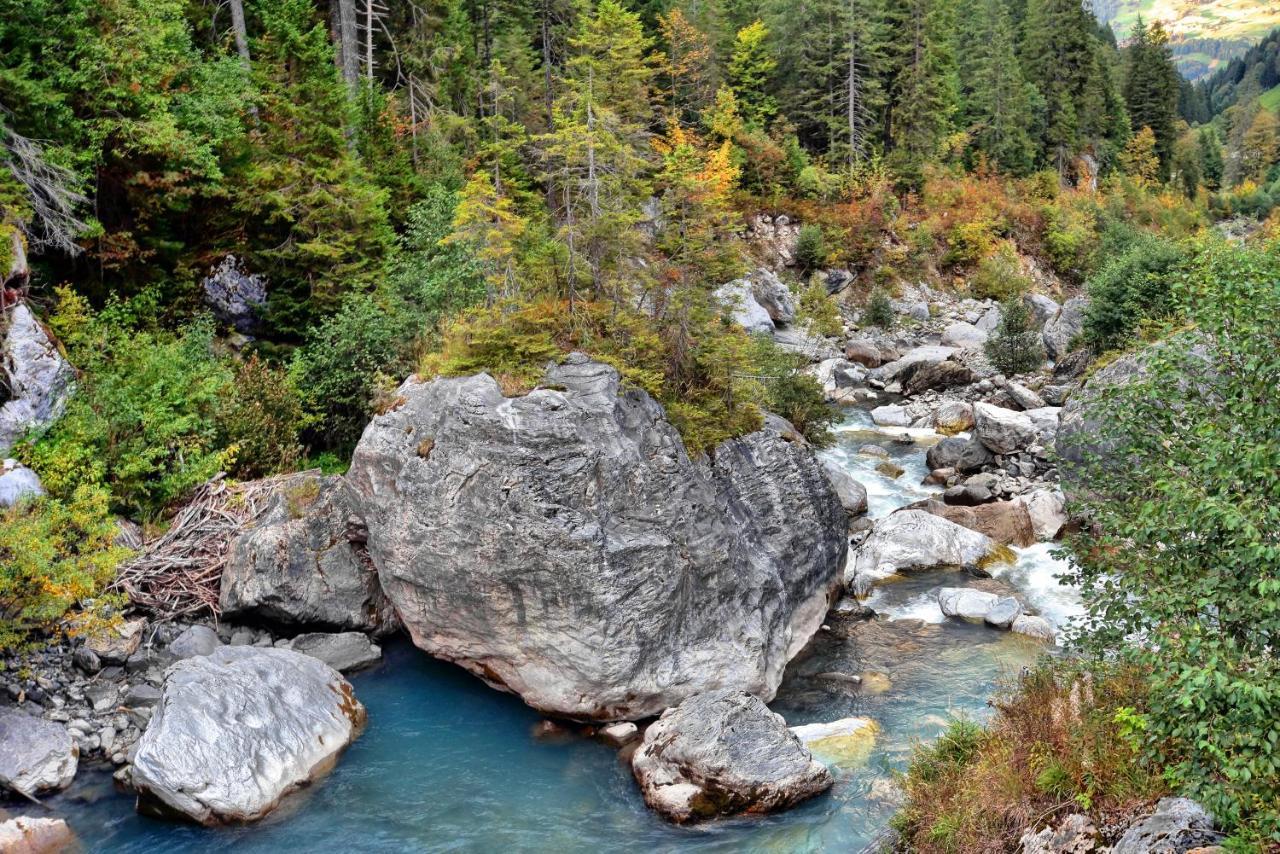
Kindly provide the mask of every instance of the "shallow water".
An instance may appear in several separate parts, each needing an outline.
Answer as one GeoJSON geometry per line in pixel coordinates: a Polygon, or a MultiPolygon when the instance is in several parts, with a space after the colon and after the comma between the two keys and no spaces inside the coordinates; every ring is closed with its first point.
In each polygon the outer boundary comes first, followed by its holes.
{"type": "MultiPolygon", "coordinates": [[[[511,852],[758,851],[762,852],[857,851],[875,836],[895,810],[892,772],[904,766],[913,743],[935,737],[955,714],[983,717],[993,688],[1044,653],[1045,646],[1016,635],[936,617],[936,587],[967,583],[959,573],[931,573],[885,582],[870,602],[886,614],[879,620],[856,622],[832,621],[793,663],[772,707],[794,725],[867,715],[881,727],[871,758],[858,768],[837,768],[834,790],[787,813],[769,818],[729,821],[692,829],[670,827],[648,811],[616,751],[578,735],[546,742],[532,734],[539,716],[510,695],[495,692],[455,667],[431,660],[403,642],[392,643],[380,667],[351,677],[357,694],[369,710],[370,725],[327,778],[286,801],[286,807],[253,827],[209,830],[137,816],[130,798],[113,790],[108,770],[83,770],[72,789],[48,801],[54,813],[67,818],[91,852],[338,852],[371,851],[511,852]]],[[[872,516],[880,516],[937,490],[917,485],[926,472],[922,454],[934,437],[911,431],[919,440],[909,447],[893,443],[903,429],[876,429],[863,410],[851,410],[830,455],[868,487],[872,516]],[[897,480],[875,472],[876,459],[857,455],[860,444],[882,445],[906,472],[897,480]]],[[[1002,571],[1005,580],[1054,621],[1072,613],[1073,595],[1057,588],[1047,547],[1021,550],[1018,564],[1002,571]]]]}

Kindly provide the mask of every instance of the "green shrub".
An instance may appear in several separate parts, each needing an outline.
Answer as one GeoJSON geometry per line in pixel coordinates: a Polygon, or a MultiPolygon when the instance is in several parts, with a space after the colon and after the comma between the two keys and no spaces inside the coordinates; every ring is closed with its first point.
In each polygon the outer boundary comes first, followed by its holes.
{"type": "Polygon", "coordinates": [[[879,327],[886,330],[892,328],[895,322],[895,316],[890,299],[885,291],[878,289],[872,293],[867,306],[862,315],[862,325],[879,327]]]}
{"type": "Polygon", "coordinates": [[[750,371],[751,376],[769,378],[763,380],[740,383],[734,390],[755,402],[762,408],[788,420],[816,447],[827,447],[835,441],[830,427],[841,419],[838,411],[827,402],[822,389],[815,378],[804,370],[808,361],[799,355],[782,350],[767,336],[755,336],[750,371]]]}
{"type": "Polygon", "coordinates": [[[823,267],[826,263],[828,252],[825,235],[821,227],[816,224],[807,224],[802,226],[799,232],[795,252],[796,264],[806,273],[823,267]]]}
{"type": "Polygon", "coordinates": [[[224,401],[223,390],[232,380],[231,370],[212,352],[213,324],[202,318],[174,333],[139,328],[132,323],[135,306],[116,302],[95,316],[80,297],[62,289],[59,308],[50,325],[61,331],[72,361],[82,371],[76,390],[60,420],[39,440],[22,444],[18,453],[37,472],[52,495],[66,501],[82,486],[102,486],[110,492],[112,510],[136,518],[151,519],[225,467],[230,458],[217,430],[217,418],[224,401]]]}
{"type": "Polygon", "coordinates": [[[1092,206],[1080,204],[1069,205],[1063,202],[1046,205],[1043,211],[1045,224],[1042,242],[1046,253],[1055,271],[1071,281],[1080,282],[1090,270],[1097,245],[1097,210],[1092,206]]]}
{"type": "Polygon", "coordinates": [[[840,336],[844,327],[839,311],[827,291],[825,286],[817,277],[813,277],[800,293],[799,305],[797,315],[799,320],[807,322],[811,330],[817,334],[829,337],[840,336]]]}
{"type": "Polygon", "coordinates": [[[33,632],[50,630],[71,606],[96,595],[110,579],[117,565],[128,555],[128,550],[112,544],[118,531],[108,511],[109,497],[106,491],[93,485],[79,486],[66,501],[48,497],[0,510],[0,651],[24,644],[33,632]]]}
{"type": "Polygon", "coordinates": [[[976,298],[1003,301],[1022,295],[1030,289],[1031,284],[1027,277],[1023,274],[1016,250],[1009,242],[1003,242],[995,252],[982,260],[970,280],[970,290],[976,298]]]}
{"type": "Polygon", "coordinates": [[[1142,724],[1127,726],[1153,768],[1163,768],[1169,783],[1202,801],[1241,840],[1257,844],[1280,841],[1280,665],[1275,653],[1280,622],[1280,433],[1276,428],[1274,398],[1280,375],[1280,289],[1280,248],[1252,249],[1224,244],[1207,245],[1172,282],[1171,304],[1196,328],[1143,350],[1145,373],[1100,394],[1090,418],[1098,427],[1088,445],[1110,449],[1103,458],[1088,454],[1066,473],[1090,488],[1073,495],[1075,513],[1093,522],[1072,544],[1077,568],[1069,579],[1080,586],[1089,619],[1076,644],[1099,659],[1120,658],[1148,672],[1142,724]]]}
{"type": "Polygon", "coordinates": [[[972,265],[987,257],[994,247],[996,240],[994,223],[988,220],[976,220],[957,224],[950,229],[947,235],[948,249],[942,260],[944,264],[957,267],[972,265]]]}
{"type": "Polygon", "coordinates": [[[1143,320],[1166,316],[1170,313],[1174,279],[1187,258],[1184,249],[1178,245],[1146,232],[1133,232],[1124,241],[1113,239],[1109,242],[1118,247],[1127,243],[1127,247],[1111,257],[1088,280],[1089,305],[1085,315],[1084,340],[1098,353],[1124,346],[1143,320]]]}
{"type": "Polygon", "coordinates": [[[1044,361],[1044,354],[1040,333],[1031,325],[1029,311],[1021,298],[1013,297],[1002,304],[999,324],[983,346],[988,359],[997,370],[1005,374],[1019,374],[1037,370],[1044,361]]]}
{"type": "Polygon", "coordinates": [[[260,359],[254,354],[238,367],[234,381],[223,389],[223,401],[218,413],[218,426],[225,440],[233,451],[233,474],[243,478],[251,478],[293,469],[300,456],[299,431],[303,416],[300,398],[283,370],[272,366],[260,359]]]}

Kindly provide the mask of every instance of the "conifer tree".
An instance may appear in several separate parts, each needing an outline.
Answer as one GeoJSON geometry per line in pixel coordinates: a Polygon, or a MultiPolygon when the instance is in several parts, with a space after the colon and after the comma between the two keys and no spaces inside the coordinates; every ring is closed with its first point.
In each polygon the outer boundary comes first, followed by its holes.
{"type": "Polygon", "coordinates": [[[1139,16],[1135,29],[1132,43],[1128,49],[1128,65],[1124,96],[1131,124],[1134,129],[1150,128],[1155,141],[1155,152],[1159,160],[1159,179],[1166,180],[1169,176],[1176,136],[1174,124],[1178,97],[1178,77],[1168,45],[1168,36],[1159,22],[1147,27],[1139,16]]]}
{"type": "Polygon", "coordinates": [[[957,51],[962,91],[962,122],[972,135],[974,147],[1000,168],[1016,173],[1027,172],[1034,164],[1035,151],[1029,132],[1033,125],[1032,108],[1038,94],[1023,76],[1015,50],[1015,42],[1008,12],[1003,0],[968,0],[961,7],[962,16],[957,32],[966,47],[957,51]]]}
{"type": "Polygon", "coordinates": [[[899,33],[898,65],[890,92],[889,137],[894,148],[893,159],[900,182],[906,185],[918,185],[922,165],[936,156],[941,139],[949,129],[957,103],[957,77],[949,34],[951,23],[947,0],[889,0],[889,5],[897,9],[904,28],[899,33]]]}
{"type": "Polygon", "coordinates": [[[693,25],[680,9],[676,8],[658,18],[663,50],[659,79],[668,124],[673,118],[688,126],[693,125],[712,102],[717,88],[716,72],[712,48],[708,36],[693,25]]]}
{"type": "Polygon", "coordinates": [[[1220,188],[1223,179],[1224,165],[1221,146],[1212,128],[1205,127],[1200,129],[1197,134],[1197,146],[1200,162],[1200,171],[1206,187],[1211,190],[1216,190],[1220,188]]]}
{"type": "Polygon", "coordinates": [[[777,102],[771,91],[771,82],[777,63],[769,44],[769,30],[759,19],[738,31],[728,69],[730,85],[738,103],[740,113],[747,122],[759,128],[764,128],[777,112],[777,102]]]}

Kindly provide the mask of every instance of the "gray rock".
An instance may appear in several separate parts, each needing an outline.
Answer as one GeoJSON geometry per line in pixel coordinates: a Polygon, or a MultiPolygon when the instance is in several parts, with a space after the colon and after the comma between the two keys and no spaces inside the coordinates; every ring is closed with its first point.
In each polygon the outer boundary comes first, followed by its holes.
{"type": "Polygon", "coordinates": [[[144,682],[133,685],[126,691],[122,704],[129,708],[148,708],[154,706],[159,700],[161,696],[161,691],[155,687],[144,682]]]}
{"type": "Polygon", "coordinates": [[[732,320],[750,333],[772,334],[774,330],[774,323],[768,312],[755,299],[751,283],[743,278],[722,285],[716,290],[714,295],[728,313],[732,320]]]}
{"type": "Polygon", "coordinates": [[[1206,810],[1193,800],[1179,797],[1165,797],[1158,802],[1154,813],[1130,826],[1112,850],[1112,854],[1181,854],[1191,848],[1217,843],[1223,835],[1215,832],[1213,818],[1206,810]]]}
{"type": "Polygon", "coordinates": [[[974,325],[966,322],[959,322],[949,325],[944,331],[941,338],[941,345],[962,349],[981,349],[988,338],[988,333],[974,325]]]}
{"type": "Polygon", "coordinates": [[[139,794],[139,810],[182,815],[203,824],[254,821],[276,808],[283,797],[331,768],[339,752],[351,742],[365,721],[365,710],[352,694],[351,687],[336,671],[316,659],[288,650],[221,646],[210,655],[180,661],[167,671],[162,697],[138,745],[131,776],[139,794]]]}
{"type": "Polygon", "coordinates": [[[123,666],[127,661],[139,648],[147,622],[144,617],[105,627],[86,638],[84,647],[95,654],[103,665],[123,666]]]}
{"type": "Polygon", "coordinates": [[[932,364],[921,364],[907,368],[898,374],[898,380],[902,385],[904,392],[909,395],[917,395],[926,391],[948,389],[971,384],[977,377],[969,367],[956,361],[948,360],[932,364]]]}
{"type": "Polygon", "coordinates": [[[702,690],[731,686],[772,698],[786,663],[819,628],[846,553],[847,514],[810,446],[782,419],[768,419],[764,430],[721,444],[707,460],[691,461],[660,405],[639,389],[624,389],[615,370],[576,353],[547,371],[546,387],[509,399],[489,376],[407,382],[399,392],[405,403],[372,421],[357,447],[347,479],[368,527],[369,551],[388,595],[417,646],[438,657],[457,662],[495,686],[510,690],[541,711],[563,717],[611,720],[646,718],[702,690]]]}
{"type": "Polygon", "coordinates": [[[86,674],[92,675],[98,672],[102,668],[102,664],[97,654],[90,649],[82,645],[75,650],[72,658],[74,666],[86,674]]]}
{"type": "Polygon", "coordinates": [[[968,430],[974,426],[974,419],[972,405],[965,401],[950,400],[942,403],[934,412],[933,421],[935,429],[940,433],[950,436],[968,430]]]}
{"type": "Polygon", "coordinates": [[[1019,840],[1021,854],[1092,854],[1100,849],[1100,837],[1096,827],[1088,816],[1078,813],[1074,813],[1065,817],[1056,828],[1045,828],[1038,832],[1028,830],[1019,840]]]}
{"type": "Polygon", "coordinates": [[[911,417],[904,407],[894,404],[877,407],[871,410],[870,415],[872,422],[879,426],[904,427],[911,425],[911,417]]]}
{"type": "Polygon", "coordinates": [[[996,628],[1009,629],[1014,621],[1022,614],[1023,608],[1020,602],[1012,596],[1000,597],[987,612],[984,617],[984,622],[996,628]]]}
{"type": "Polygon", "coordinates": [[[381,589],[363,542],[351,541],[365,536],[363,530],[353,530],[349,520],[355,510],[340,477],[310,472],[289,483],[274,495],[258,520],[231,541],[222,580],[220,602],[224,619],[263,622],[291,628],[382,631],[395,628],[395,616],[381,589]]]}
{"type": "Polygon", "coordinates": [[[969,588],[944,587],[938,590],[937,598],[939,606],[945,616],[978,621],[982,621],[1001,599],[996,594],[969,588]]]}
{"type": "Polygon", "coordinates": [[[639,738],[639,729],[635,723],[627,721],[613,724],[601,728],[599,734],[604,741],[614,747],[623,747],[639,738]]]}
{"type": "Polygon", "coordinates": [[[985,312],[975,324],[978,329],[991,334],[998,327],[1000,320],[1000,310],[998,306],[993,306],[985,312]]]}
{"type": "Polygon", "coordinates": [[[879,521],[871,534],[857,549],[846,571],[846,584],[859,596],[865,595],[874,582],[901,572],[939,567],[953,567],[974,571],[997,550],[997,544],[988,537],[930,513],[918,510],[901,510],[879,521]]]}
{"type": "Polygon", "coordinates": [[[849,474],[831,461],[823,459],[823,467],[835,490],[843,507],[850,516],[857,516],[866,512],[868,508],[868,496],[866,488],[849,474]]]}
{"type": "Polygon", "coordinates": [[[74,371],[26,304],[18,303],[6,315],[0,311],[0,331],[5,332],[0,348],[0,391],[6,392],[0,399],[0,456],[5,453],[28,432],[46,427],[59,417],[72,390],[74,371]]]}
{"type": "Polygon", "coordinates": [[[838,269],[832,269],[825,272],[823,279],[826,290],[829,295],[833,295],[841,290],[852,281],[854,277],[848,270],[838,269]]]}
{"type": "Polygon", "coordinates": [[[1038,489],[1029,493],[1018,496],[1015,500],[1023,503],[1026,507],[1036,539],[1040,541],[1048,541],[1056,538],[1068,521],[1065,497],[1060,491],[1045,489],[1038,489]]]}
{"type": "Polygon", "coordinates": [[[288,644],[289,649],[317,658],[336,670],[345,673],[373,665],[381,660],[382,652],[379,646],[371,642],[367,636],[358,632],[345,632],[341,633],[312,633],[300,635],[292,639],[288,644]]]}
{"type": "Polygon", "coordinates": [[[1035,442],[1039,434],[1035,424],[1027,414],[979,402],[974,405],[975,426],[973,436],[994,454],[1010,454],[1023,450],[1035,442]]]}
{"type": "Polygon", "coordinates": [[[751,292],[756,303],[765,310],[775,325],[788,325],[796,320],[796,304],[795,299],[787,285],[771,270],[762,269],[756,271],[750,276],[751,292]]]}
{"type": "Polygon", "coordinates": [[[12,507],[22,500],[42,497],[47,493],[35,472],[12,459],[4,459],[0,464],[0,508],[12,507]]]}
{"type": "Polygon", "coordinates": [[[898,379],[900,374],[909,369],[916,370],[926,365],[931,365],[946,361],[959,350],[953,347],[926,345],[910,350],[897,359],[881,365],[870,372],[868,377],[887,384],[898,379]]]}
{"type": "Polygon", "coordinates": [[[214,630],[204,625],[194,625],[187,628],[172,641],[169,648],[169,652],[178,659],[186,659],[191,657],[209,655],[222,644],[214,630]]]}
{"type": "Polygon", "coordinates": [[[1024,614],[1015,618],[1010,627],[1012,632],[1052,643],[1056,642],[1056,631],[1054,627],[1045,617],[1024,614]]]}
{"type": "Polygon", "coordinates": [[[696,695],[664,713],[647,731],[632,759],[632,769],[648,805],[669,821],[683,823],[745,813],[761,814],[783,810],[830,788],[834,780],[826,767],[816,760],[789,729],[782,717],[770,711],[760,699],[742,691],[721,690],[696,695]]]}
{"type": "Polygon", "coordinates": [[[1042,397],[1027,387],[1015,382],[1010,382],[1005,385],[1005,390],[1021,409],[1028,410],[1046,407],[1046,403],[1042,397]]]}
{"type": "Polygon", "coordinates": [[[845,346],[845,356],[849,361],[857,363],[867,368],[878,368],[882,362],[882,355],[880,350],[874,342],[864,339],[854,339],[847,342],[845,346]]]}
{"type": "Polygon", "coordinates": [[[1060,413],[1058,430],[1055,438],[1057,453],[1064,462],[1064,474],[1069,481],[1078,467],[1094,454],[1104,458],[1113,452],[1116,444],[1115,438],[1102,437],[1099,404],[1106,390],[1127,384],[1143,376],[1146,372],[1141,351],[1119,358],[1097,371],[1081,389],[1070,397],[1060,413]]]}
{"type": "Polygon", "coordinates": [[[958,437],[948,437],[929,448],[926,454],[926,464],[931,471],[945,468],[954,468],[971,440],[958,437]]]}
{"type": "Polygon", "coordinates": [[[1050,359],[1056,361],[1070,352],[1072,342],[1083,330],[1084,316],[1089,303],[1087,297],[1080,296],[1067,300],[1055,316],[1045,323],[1042,332],[1042,337],[1046,352],[1050,359]]]}
{"type": "Polygon", "coordinates": [[[0,708],[0,788],[8,788],[30,797],[44,791],[61,789],[70,784],[77,770],[79,751],[65,728],[60,724],[34,717],[14,708],[0,708]]]}
{"type": "Polygon", "coordinates": [[[816,362],[841,356],[840,351],[830,342],[822,336],[812,333],[805,324],[796,324],[790,327],[776,328],[773,333],[773,339],[776,345],[784,350],[804,356],[812,362],[816,362]]]}
{"type": "Polygon", "coordinates": [[[1057,315],[1061,308],[1057,302],[1045,295],[1034,293],[1024,295],[1023,300],[1030,313],[1033,325],[1038,328],[1042,328],[1046,323],[1057,315]]]}
{"type": "Polygon", "coordinates": [[[229,324],[242,333],[252,332],[257,324],[258,313],[267,301],[266,281],[262,276],[245,272],[234,255],[227,254],[202,282],[206,302],[212,309],[219,321],[229,324]]]}

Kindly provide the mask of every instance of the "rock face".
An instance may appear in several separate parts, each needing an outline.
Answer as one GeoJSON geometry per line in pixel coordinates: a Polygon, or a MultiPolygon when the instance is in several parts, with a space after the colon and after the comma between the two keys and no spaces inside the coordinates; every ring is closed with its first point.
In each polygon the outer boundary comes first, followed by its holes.
{"type": "Polygon", "coordinates": [[[25,303],[18,303],[5,315],[0,312],[0,329],[5,333],[0,348],[0,454],[4,454],[29,431],[46,427],[60,416],[70,393],[74,372],[25,303]]]}
{"type": "Polygon", "coordinates": [[[1046,352],[1050,359],[1056,361],[1069,352],[1071,343],[1083,330],[1084,318],[1089,302],[1086,297],[1075,297],[1066,301],[1054,317],[1045,322],[1042,332],[1042,337],[1046,352]]]}
{"type": "Polygon", "coordinates": [[[738,279],[721,286],[716,290],[715,295],[728,312],[733,321],[751,333],[772,334],[775,328],[773,320],[767,311],[755,299],[751,283],[744,279],[738,279]]]}
{"type": "Polygon", "coordinates": [[[394,628],[396,622],[392,609],[381,591],[376,573],[365,552],[363,527],[349,522],[354,511],[348,494],[342,489],[342,478],[309,473],[277,493],[252,527],[237,535],[230,545],[220,593],[221,608],[225,618],[245,622],[262,622],[290,627],[345,630],[380,631],[394,628]]]}
{"type": "Polygon", "coordinates": [[[545,713],[581,719],[618,720],[651,716],[700,691],[730,686],[772,698],[786,664],[820,626],[847,550],[845,509],[812,450],[784,420],[768,419],[764,430],[720,445],[708,460],[691,461],[660,406],[641,390],[623,390],[616,370],[576,354],[547,370],[546,387],[509,399],[488,375],[423,382],[412,379],[399,389],[404,405],[373,420],[356,449],[347,479],[368,529],[368,547],[384,588],[417,646],[438,657],[457,662],[496,687],[506,688],[545,713]]]}
{"type": "Polygon", "coordinates": [[[0,508],[10,507],[25,499],[33,499],[47,494],[35,472],[12,459],[4,459],[0,464],[0,508]]]}
{"type": "Polygon", "coordinates": [[[1131,826],[1112,850],[1113,854],[1178,854],[1198,846],[1214,844],[1222,838],[1214,829],[1213,818],[1196,802],[1186,798],[1168,797],[1159,801],[1153,814],[1131,826]]]}
{"type": "Polygon", "coordinates": [[[218,265],[211,269],[209,274],[202,282],[206,302],[212,309],[218,320],[232,326],[241,333],[250,333],[256,325],[258,312],[267,300],[266,280],[259,275],[246,273],[235,256],[228,254],[218,265]]]}
{"type": "Polygon", "coordinates": [[[44,791],[62,789],[70,784],[77,770],[79,751],[62,724],[37,718],[13,708],[0,708],[0,789],[10,788],[30,797],[44,791]]]}
{"type": "Polygon", "coordinates": [[[284,796],[330,769],[340,751],[354,739],[365,719],[365,708],[354,698],[349,684],[335,671],[315,658],[287,650],[224,646],[209,654],[176,663],[167,673],[162,696],[139,743],[131,774],[139,795],[139,810],[180,814],[203,824],[253,821],[273,810],[284,796]]]}
{"type": "Polygon", "coordinates": [[[770,711],[759,698],[745,692],[724,690],[695,695],[668,711],[646,731],[643,741],[631,760],[633,771],[648,805],[670,821],[684,823],[726,815],[769,813],[786,809],[831,787],[833,780],[827,768],[817,761],[788,728],[782,717],[770,711]]]}
{"type": "Polygon", "coordinates": [[[1022,854],[1093,854],[1097,849],[1099,842],[1099,834],[1096,827],[1088,816],[1076,812],[1065,817],[1056,828],[1046,828],[1038,832],[1028,831],[1019,839],[1022,854]]]}
{"type": "Polygon", "coordinates": [[[1145,369],[1140,353],[1131,353],[1119,358],[1096,372],[1082,388],[1070,397],[1061,411],[1056,439],[1056,450],[1064,462],[1063,473],[1069,479],[1074,469],[1090,455],[1105,456],[1113,450],[1114,441],[1097,435],[1100,427],[1099,416],[1091,411],[1098,403],[1105,389],[1126,384],[1144,373],[1145,369]]]}
{"type": "Polygon", "coordinates": [[[920,510],[903,510],[894,513],[877,523],[872,532],[851,557],[844,580],[860,596],[866,593],[874,582],[900,572],[938,567],[955,567],[973,571],[996,551],[997,544],[985,535],[965,528],[948,520],[920,510]]]}

